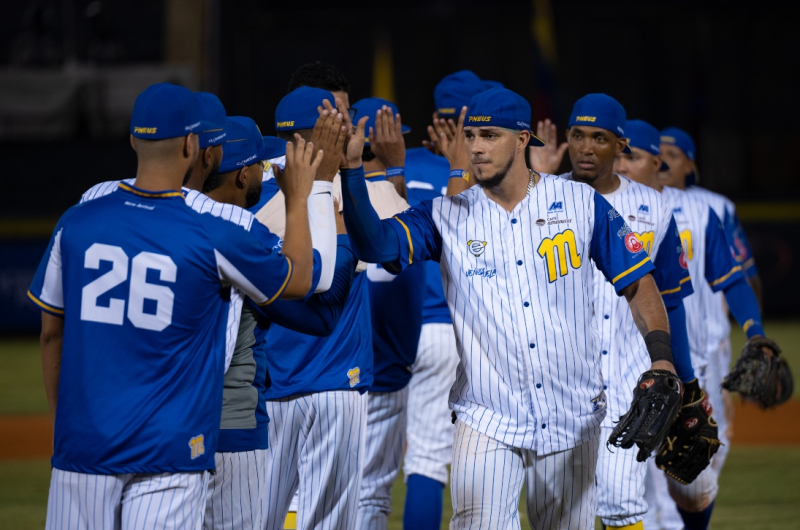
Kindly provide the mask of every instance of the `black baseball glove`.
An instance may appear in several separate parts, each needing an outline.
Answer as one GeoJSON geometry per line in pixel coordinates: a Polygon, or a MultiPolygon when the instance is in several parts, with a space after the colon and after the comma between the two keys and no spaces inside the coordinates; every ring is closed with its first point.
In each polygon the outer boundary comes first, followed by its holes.
{"type": "Polygon", "coordinates": [[[775,342],[767,338],[758,337],[749,340],[746,344],[732,371],[723,380],[722,387],[730,391],[739,392],[744,399],[755,403],[763,409],[771,408],[787,401],[793,393],[793,378],[787,363],[780,355],[781,350],[775,342]],[[773,355],[768,355],[762,350],[765,346],[772,351],[773,355]]]}
{"type": "Polygon", "coordinates": [[[685,385],[682,408],[677,419],[672,425],[656,456],[656,465],[668,475],[682,484],[690,484],[709,465],[711,458],[718,450],[721,444],[718,438],[718,425],[711,415],[713,410],[704,391],[700,389],[698,384],[695,380],[685,385]]]}
{"type": "Polygon", "coordinates": [[[626,449],[631,448],[634,443],[639,447],[636,461],[643,462],[659,447],[671,425],[677,416],[681,405],[681,386],[678,377],[671,372],[664,370],[648,370],[641,375],[634,390],[632,403],[628,412],[622,416],[612,432],[607,443],[626,449]]]}

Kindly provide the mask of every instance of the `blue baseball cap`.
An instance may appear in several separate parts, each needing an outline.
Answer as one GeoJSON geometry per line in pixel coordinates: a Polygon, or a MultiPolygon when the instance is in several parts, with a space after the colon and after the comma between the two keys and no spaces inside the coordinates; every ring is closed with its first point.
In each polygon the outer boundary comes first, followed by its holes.
{"type": "MultiPolygon", "coordinates": [[[[366,143],[369,144],[369,130],[370,126],[374,126],[376,113],[385,105],[391,109],[392,113],[396,115],[399,111],[396,105],[389,101],[381,98],[373,97],[360,100],[352,105],[350,109],[356,112],[351,119],[355,123],[365,116],[369,117],[365,126],[366,143]]],[[[404,135],[412,130],[409,126],[402,124],[400,129],[404,135]]]]}
{"type": "Polygon", "coordinates": [[[530,124],[531,120],[531,109],[529,103],[519,95],[510,90],[503,88],[494,88],[476,94],[470,101],[465,120],[464,127],[499,127],[516,130],[525,130],[531,133],[530,146],[544,146],[546,143],[532,133],[530,124]]]}
{"type": "Polygon", "coordinates": [[[486,90],[493,88],[503,88],[506,86],[502,83],[497,81],[491,80],[483,80],[481,81],[483,89],[486,90]]]}
{"type": "Polygon", "coordinates": [[[441,117],[455,117],[459,115],[462,107],[468,106],[472,97],[485,89],[483,83],[479,77],[470,70],[463,70],[445,76],[436,86],[434,90],[434,100],[438,115],[441,117]]]}
{"type": "Polygon", "coordinates": [[[286,95],[277,106],[275,116],[275,126],[277,131],[313,129],[319,116],[317,107],[322,105],[323,100],[327,99],[335,107],[335,99],[331,91],[305,86],[301,86],[286,95]]]}
{"type": "Polygon", "coordinates": [[[695,159],[695,145],[693,140],[689,134],[682,130],[676,127],[669,127],[661,131],[660,136],[660,143],[675,145],[682,150],[689,160],[694,161],[695,159]]]}
{"type": "MultiPolygon", "coordinates": [[[[641,149],[653,155],[660,156],[660,132],[653,126],[642,120],[627,120],[624,127],[627,140],[629,146],[641,149]]],[[[663,160],[659,171],[667,171],[669,168],[663,160]]]]}
{"type": "MultiPolygon", "coordinates": [[[[660,143],[675,145],[682,150],[688,159],[694,162],[696,150],[694,142],[691,136],[686,132],[676,127],[669,127],[661,131],[660,143]]],[[[686,184],[690,186],[695,184],[697,180],[697,170],[696,169],[686,177],[686,184]]]]}
{"type": "Polygon", "coordinates": [[[264,145],[264,149],[263,153],[265,157],[262,159],[266,160],[276,158],[285,155],[287,142],[280,138],[273,136],[263,136],[262,139],[264,145]]]}
{"type": "Polygon", "coordinates": [[[151,140],[158,140],[181,137],[191,133],[197,133],[212,126],[203,119],[201,110],[196,95],[191,91],[184,87],[168,83],[153,84],[145,89],[137,98],[134,105],[130,126],[130,132],[134,137],[151,140]]]}
{"type": "Polygon", "coordinates": [[[260,152],[263,142],[261,135],[250,118],[237,116],[227,118],[226,125],[227,136],[223,148],[223,156],[219,169],[219,173],[226,173],[258,163],[262,160],[260,152]]]}
{"type": "MultiPolygon", "coordinates": [[[[601,93],[593,93],[578,99],[574,105],[569,120],[568,127],[584,125],[585,126],[603,128],[613,133],[620,138],[625,138],[626,113],[622,105],[612,97],[601,93]]],[[[622,152],[630,154],[630,148],[626,145],[622,152]]]]}
{"type": "Polygon", "coordinates": [[[200,149],[223,144],[226,136],[225,126],[227,117],[225,109],[218,97],[216,95],[206,92],[197,92],[196,94],[203,119],[210,124],[210,128],[201,130],[199,135],[200,149]]]}

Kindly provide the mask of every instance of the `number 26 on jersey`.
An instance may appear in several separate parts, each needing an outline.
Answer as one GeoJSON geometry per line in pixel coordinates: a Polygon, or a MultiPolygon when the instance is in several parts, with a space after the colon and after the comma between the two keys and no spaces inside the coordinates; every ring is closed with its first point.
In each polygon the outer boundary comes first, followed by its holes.
{"type": "Polygon", "coordinates": [[[107,307],[98,305],[98,298],[115,287],[129,279],[129,290],[127,302],[127,317],[135,327],[155,331],[162,331],[171,324],[174,300],[174,293],[168,286],[146,283],[147,269],[158,271],[160,281],[172,283],[176,282],[177,266],[169,256],[142,251],[131,260],[122,247],[95,243],[85,252],[84,265],[86,269],[99,269],[101,260],[111,262],[113,268],[83,287],[81,301],[81,320],[117,325],[122,325],[125,317],[126,300],[118,298],[110,298],[107,307]]]}

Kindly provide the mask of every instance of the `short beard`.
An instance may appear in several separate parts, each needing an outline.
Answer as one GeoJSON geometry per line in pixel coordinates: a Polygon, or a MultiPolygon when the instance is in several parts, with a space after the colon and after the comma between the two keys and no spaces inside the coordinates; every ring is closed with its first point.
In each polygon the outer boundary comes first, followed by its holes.
{"type": "Polygon", "coordinates": [[[479,186],[484,189],[494,188],[500,185],[507,175],[516,157],[511,157],[505,168],[501,170],[496,174],[492,177],[488,179],[482,180],[476,178],[476,181],[479,186]]]}
{"type": "Polygon", "coordinates": [[[259,202],[261,198],[262,188],[262,182],[259,182],[256,186],[248,189],[246,195],[245,199],[246,209],[252,208],[254,206],[259,202]]]}
{"type": "Polygon", "coordinates": [[[598,175],[591,176],[579,175],[573,168],[572,174],[572,178],[576,181],[581,183],[590,184],[597,180],[598,175]]]}

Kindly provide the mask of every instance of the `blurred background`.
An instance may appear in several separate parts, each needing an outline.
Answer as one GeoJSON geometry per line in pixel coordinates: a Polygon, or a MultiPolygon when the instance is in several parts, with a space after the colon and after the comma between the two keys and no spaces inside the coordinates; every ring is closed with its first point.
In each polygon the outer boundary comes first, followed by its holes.
{"type": "MultiPolygon", "coordinates": [[[[697,142],[700,184],[734,199],[753,248],[763,283],[767,327],[791,353],[800,340],[800,275],[796,274],[800,252],[800,106],[796,104],[794,71],[800,49],[799,19],[791,2],[698,1],[460,0],[369,2],[218,0],[19,0],[3,2],[0,20],[0,158],[3,172],[0,205],[0,331],[0,411],[11,423],[0,423],[0,475],[33,477],[40,482],[0,481],[0,513],[40,513],[47,489],[47,424],[35,335],[39,329],[39,314],[25,294],[58,217],[96,182],[134,177],[137,162],[128,140],[129,118],[136,95],[151,83],[169,81],[218,94],[229,114],[254,117],[264,134],[274,134],[274,110],[297,66],[318,60],[339,67],[351,83],[350,101],[374,95],[395,101],[412,132],[405,138],[407,147],[419,146],[432,115],[434,85],[446,74],[469,68],[482,78],[499,81],[531,101],[534,121],[551,117],[562,134],[574,100],[589,92],[608,92],[624,105],[630,119],[643,118],[658,127],[677,126],[688,131],[697,142]],[[10,440],[10,431],[30,431],[39,444],[10,440]],[[40,459],[33,464],[1,461],[13,455],[40,459]]],[[[800,449],[800,427],[788,417],[756,429],[755,449],[740,449],[729,464],[743,473],[722,490],[721,502],[742,508],[718,515],[749,528],[800,528],[800,449]],[[748,485],[759,484],[773,516],[784,495],[792,510],[776,525],[747,515],[748,485]],[[757,473],[770,468],[771,458],[781,460],[776,469],[795,469],[789,484],[757,473]],[[794,448],[764,451],[764,439],[794,448]],[[739,488],[741,497],[724,497],[739,488]]]]}

